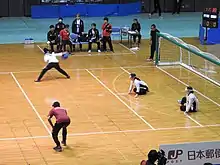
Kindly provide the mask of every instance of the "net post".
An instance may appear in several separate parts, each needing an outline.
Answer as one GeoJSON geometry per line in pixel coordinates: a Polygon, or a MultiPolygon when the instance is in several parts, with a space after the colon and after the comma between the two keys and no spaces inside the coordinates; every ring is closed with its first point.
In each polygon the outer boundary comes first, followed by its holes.
{"type": "Polygon", "coordinates": [[[158,32],[156,34],[156,52],[155,65],[158,65],[159,61],[159,38],[160,36],[158,32]]]}

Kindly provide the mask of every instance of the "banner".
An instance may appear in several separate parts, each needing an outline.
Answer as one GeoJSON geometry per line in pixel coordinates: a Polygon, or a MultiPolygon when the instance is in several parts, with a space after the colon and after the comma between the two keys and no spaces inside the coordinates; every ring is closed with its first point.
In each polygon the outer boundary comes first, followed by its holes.
{"type": "Polygon", "coordinates": [[[164,150],[166,155],[167,161],[167,165],[204,165],[204,163],[211,163],[214,165],[220,165],[220,142],[216,142],[218,141],[214,142],[207,142],[195,143],[175,144],[160,145],[160,149],[164,150]]]}

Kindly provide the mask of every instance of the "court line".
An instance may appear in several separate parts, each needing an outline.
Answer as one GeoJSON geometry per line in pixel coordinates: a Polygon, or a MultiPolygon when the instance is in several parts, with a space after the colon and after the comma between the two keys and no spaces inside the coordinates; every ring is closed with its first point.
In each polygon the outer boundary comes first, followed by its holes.
{"type": "MultiPolygon", "coordinates": [[[[204,126],[197,121],[191,117],[187,114],[185,115],[191,120],[197,124],[201,127],[202,127],[204,126]]],[[[130,74],[127,70],[122,67],[120,67],[122,70],[129,74],[130,74]]]]}
{"type": "Polygon", "coordinates": [[[43,125],[49,134],[50,135],[51,135],[51,131],[49,129],[46,125],[45,123],[36,109],[33,104],[30,100],[26,93],[22,87],[13,73],[12,72],[10,73],[12,77],[21,91],[24,96],[30,105],[33,110],[36,114],[37,116],[40,120],[43,125]]]}
{"type": "MultiPolygon", "coordinates": [[[[91,52],[91,54],[87,54],[79,55],[80,54],[76,55],[78,54],[74,54],[70,57],[88,57],[103,56],[107,56],[118,55],[116,56],[125,55],[129,55],[130,54],[130,55],[134,53],[116,53],[117,52],[113,53],[107,53],[101,52],[103,53],[96,53],[92,54],[91,52]]],[[[37,46],[41,51],[42,52],[44,53],[43,49],[38,45],[37,46]]]]}
{"type": "MultiPolygon", "coordinates": [[[[187,86],[189,85],[185,83],[171,74],[161,68],[157,66],[156,67],[163,72],[177,81],[181,83],[186,86],[187,86]]],[[[210,98],[204,95],[200,92],[198,90],[194,89],[194,91],[198,93],[198,94],[202,96],[211,102],[220,107],[220,104],[216,102],[210,98]]]]}
{"type": "MultiPolygon", "coordinates": [[[[154,130],[152,129],[146,129],[134,130],[130,130],[112,131],[105,131],[93,132],[75,133],[69,134],[66,136],[71,137],[81,136],[98,135],[110,134],[125,133],[136,133],[156,131],[166,131],[186,129],[194,129],[205,128],[216,127],[220,127],[220,124],[215,124],[211,125],[204,125],[204,127],[196,126],[181,127],[163,128],[158,128],[154,130]]],[[[25,137],[7,138],[0,138],[0,141],[20,140],[35,139],[39,139],[50,138],[52,137],[48,135],[46,136],[31,136],[25,137]]],[[[63,135],[59,135],[60,138],[63,135]]]]}
{"type": "MultiPolygon", "coordinates": [[[[92,70],[102,70],[119,69],[120,67],[119,65],[118,67],[114,67],[98,68],[85,68],[69,69],[65,69],[68,71],[75,71],[82,70],[84,71],[85,69],[92,70]]],[[[30,73],[39,72],[39,70],[34,70],[32,71],[18,71],[4,72],[0,72],[0,74],[10,74],[11,72],[14,73],[30,73]]],[[[148,66],[140,65],[138,66],[124,66],[124,68],[152,68],[156,66],[148,66]]],[[[53,72],[53,70],[49,71],[52,72],[53,72]]]]}
{"type": "Polygon", "coordinates": [[[139,118],[147,125],[152,129],[155,130],[155,128],[142,117],[128,105],[117,95],[109,88],[100,80],[91,72],[87,69],[85,70],[95,79],[106,89],[113,95],[122,103],[131,111],[139,118]]]}
{"type": "Polygon", "coordinates": [[[138,55],[133,51],[131,50],[123,44],[119,43],[119,45],[128,50],[133,54],[138,55]]]}

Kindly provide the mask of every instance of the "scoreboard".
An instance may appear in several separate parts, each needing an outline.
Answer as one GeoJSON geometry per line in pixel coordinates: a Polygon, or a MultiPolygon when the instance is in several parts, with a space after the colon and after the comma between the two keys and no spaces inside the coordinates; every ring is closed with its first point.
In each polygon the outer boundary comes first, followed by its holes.
{"type": "Polygon", "coordinates": [[[203,27],[212,28],[218,28],[218,24],[219,12],[218,8],[205,8],[202,16],[202,23],[203,27]]]}

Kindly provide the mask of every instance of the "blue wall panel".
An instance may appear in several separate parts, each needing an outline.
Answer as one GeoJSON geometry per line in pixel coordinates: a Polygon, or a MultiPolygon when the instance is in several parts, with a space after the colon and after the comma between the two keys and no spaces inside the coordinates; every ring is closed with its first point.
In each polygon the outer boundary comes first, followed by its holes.
{"type": "Polygon", "coordinates": [[[142,3],[138,2],[137,3],[121,4],[87,4],[67,5],[44,5],[32,6],[32,18],[49,18],[68,17],[72,17],[79,13],[83,16],[95,17],[114,16],[125,16],[127,15],[140,13],[141,9],[141,4],[142,3]]]}
{"type": "Polygon", "coordinates": [[[36,6],[32,6],[31,10],[32,14],[32,18],[58,18],[60,15],[60,6],[58,5],[38,5],[36,6]]]}
{"type": "Polygon", "coordinates": [[[76,15],[76,14],[80,13],[81,16],[87,16],[87,9],[86,5],[82,4],[77,4],[79,5],[64,5],[60,6],[60,16],[63,17],[75,17],[76,15]]]}
{"type": "Polygon", "coordinates": [[[118,15],[121,16],[125,16],[133,14],[136,14],[141,12],[141,2],[137,2],[139,3],[134,3],[124,4],[118,5],[119,9],[118,7],[118,15]]]}
{"type": "Polygon", "coordinates": [[[94,17],[109,16],[117,15],[118,11],[118,5],[114,4],[107,4],[109,5],[102,4],[96,5],[98,4],[88,4],[87,6],[87,10],[88,16],[94,17]]]}

